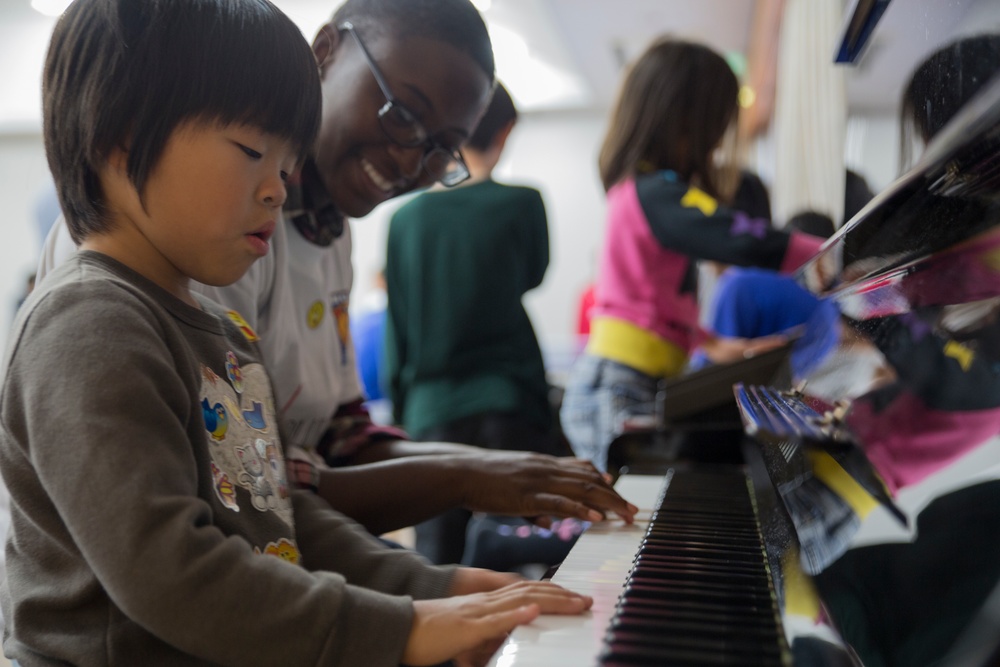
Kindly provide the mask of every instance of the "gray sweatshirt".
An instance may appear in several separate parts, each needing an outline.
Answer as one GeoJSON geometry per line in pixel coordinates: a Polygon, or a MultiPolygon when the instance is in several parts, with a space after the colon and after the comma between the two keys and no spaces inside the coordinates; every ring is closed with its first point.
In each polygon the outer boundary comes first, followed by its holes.
{"type": "Polygon", "coordinates": [[[433,567],[411,553],[388,549],[314,495],[289,491],[271,386],[256,353],[254,333],[231,320],[224,309],[206,300],[202,310],[189,306],[109,257],[85,250],[45,278],[18,314],[4,361],[0,405],[0,469],[11,496],[12,526],[7,545],[8,577],[0,595],[7,624],[3,651],[25,667],[40,665],[398,665],[412,622],[412,598],[441,597],[450,585],[453,570],[433,567]]]}

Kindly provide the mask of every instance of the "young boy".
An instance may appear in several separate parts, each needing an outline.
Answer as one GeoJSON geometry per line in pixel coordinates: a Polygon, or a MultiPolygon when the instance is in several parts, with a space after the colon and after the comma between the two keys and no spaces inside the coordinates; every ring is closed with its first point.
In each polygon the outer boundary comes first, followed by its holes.
{"type": "Polygon", "coordinates": [[[57,23],[43,77],[44,129],[49,163],[78,253],[46,278],[21,309],[4,362],[0,402],[0,467],[11,496],[12,526],[7,545],[8,574],[1,601],[8,624],[3,651],[22,665],[363,665],[432,664],[483,645],[543,611],[579,613],[591,602],[552,585],[521,583],[488,593],[442,600],[411,601],[490,586],[472,573],[432,567],[408,553],[385,549],[310,493],[291,491],[285,477],[282,441],[269,379],[255,351],[255,333],[234,313],[190,292],[189,281],[225,286],[267,253],[286,195],[284,180],[312,146],[319,121],[320,88],[311,52],[295,26],[266,0],[76,0],[57,23]]]}

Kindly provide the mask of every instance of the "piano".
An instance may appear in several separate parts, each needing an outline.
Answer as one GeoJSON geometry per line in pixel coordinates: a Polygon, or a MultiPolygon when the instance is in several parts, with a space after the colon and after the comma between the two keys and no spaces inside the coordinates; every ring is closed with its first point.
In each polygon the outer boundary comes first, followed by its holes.
{"type": "MultiPolygon", "coordinates": [[[[889,665],[956,667],[1000,666],[1000,186],[1000,79],[994,79],[934,138],[919,162],[845,225],[797,275],[801,283],[838,306],[838,342],[801,377],[781,358],[769,380],[734,381],[733,373],[714,371],[734,400],[707,405],[689,421],[661,410],[654,421],[620,437],[608,460],[621,473],[616,488],[641,509],[633,527],[610,521],[587,529],[551,580],[596,598],[592,611],[582,618],[546,616],[515,630],[489,663],[494,667],[670,665],[771,665],[791,667],[889,665]],[[893,542],[868,526],[881,522],[897,529],[893,542]]],[[[793,352],[809,353],[809,332],[793,344],[793,352]]]]}

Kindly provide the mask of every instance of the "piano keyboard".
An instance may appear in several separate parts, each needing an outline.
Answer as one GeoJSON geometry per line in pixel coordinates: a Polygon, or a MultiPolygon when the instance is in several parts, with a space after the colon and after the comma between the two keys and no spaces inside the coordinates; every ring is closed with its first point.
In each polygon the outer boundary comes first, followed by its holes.
{"type": "Polygon", "coordinates": [[[590,614],[582,617],[543,616],[530,625],[516,629],[490,662],[491,667],[566,667],[645,665],[791,665],[791,661],[778,616],[746,477],[739,468],[715,468],[703,471],[672,469],[664,476],[622,476],[615,488],[640,509],[633,527],[614,522],[593,525],[583,534],[552,579],[557,583],[595,598],[590,614]]]}

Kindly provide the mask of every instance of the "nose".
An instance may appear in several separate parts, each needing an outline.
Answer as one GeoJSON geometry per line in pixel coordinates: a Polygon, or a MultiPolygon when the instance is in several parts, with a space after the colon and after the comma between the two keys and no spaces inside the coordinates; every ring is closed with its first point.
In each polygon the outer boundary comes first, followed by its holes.
{"type": "Polygon", "coordinates": [[[422,145],[415,147],[406,147],[393,145],[389,147],[389,151],[397,165],[401,176],[408,181],[416,181],[420,179],[423,171],[423,158],[426,148],[422,145]]]}
{"type": "Polygon", "coordinates": [[[287,198],[287,190],[285,181],[282,179],[280,174],[275,174],[262,183],[258,191],[258,199],[266,206],[270,208],[280,208],[285,202],[287,198]]]}

